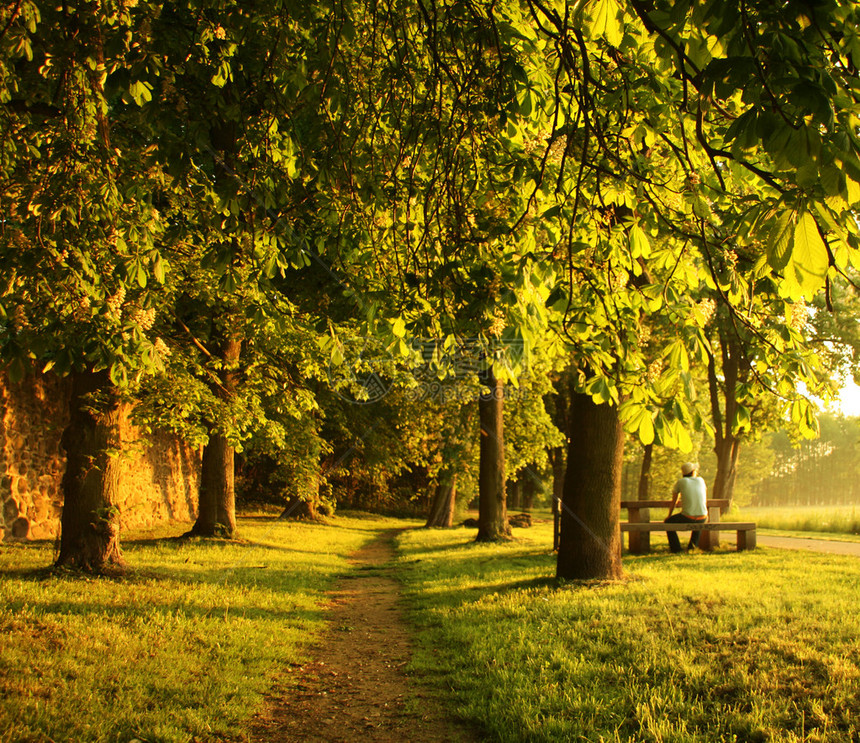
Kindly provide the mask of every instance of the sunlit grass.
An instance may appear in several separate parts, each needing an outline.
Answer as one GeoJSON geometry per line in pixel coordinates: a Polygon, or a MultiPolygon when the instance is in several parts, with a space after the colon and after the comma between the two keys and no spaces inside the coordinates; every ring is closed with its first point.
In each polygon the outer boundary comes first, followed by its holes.
{"type": "Polygon", "coordinates": [[[860,596],[860,563],[854,558],[765,550],[737,553],[730,549],[695,555],[625,557],[626,581],[601,584],[556,586],[549,524],[516,532],[520,541],[504,545],[474,545],[471,531],[414,531],[403,534],[400,566],[415,620],[420,626],[421,649],[413,664],[415,672],[454,690],[461,714],[485,728],[487,739],[506,741],[663,741],[711,743],[715,741],[849,741],[860,737],[860,622],[856,609],[860,596]]]}
{"type": "Polygon", "coordinates": [[[726,518],[740,518],[746,521],[755,521],[760,528],[794,532],[812,532],[860,535],[860,506],[851,505],[847,506],[805,506],[783,507],[743,507],[726,518]]]}
{"type": "MultiPolygon", "coordinates": [[[[53,557],[50,544],[0,545],[0,742],[25,741],[186,741],[246,741],[251,718],[279,672],[292,662],[298,662],[323,626],[320,604],[333,580],[348,569],[345,556],[397,521],[340,516],[330,525],[291,524],[268,519],[240,520],[240,542],[194,541],[183,543],[156,540],[157,532],[148,533],[145,540],[127,540],[123,549],[133,572],[122,580],[90,579],[44,572],[53,557]]],[[[185,527],[164,532],[179,534],[185,527]]]]}
{"type": "MultiPolygon", "coordinates": [[[[761,549],[741,554],[728,547],[711,554],[624,556],[627,580],[596,585],[555,585],[550,522],[515,531],[516,541],[501,545],[474,544],[474,529],[412,530],[401,534],[398,569],[417,630],[418,650],[411,667],[431,688],[450,690],[449,708],[482,727],[486,741],[786,741],[847,741],[860,739],[860,563],[854,558],[761,549]]],[[[125,553],[134,571],[123,580],[98,580],[44,572],[52,557],[51,544],[2,545],[0,554],[0,741],[248,741],[251,719],[287,664],[303,661],[308,642],[320,635],[325,590],[349,568],[345,556],[386,529],[413,526],[417,523],[348,514],[327,525],[289,524],[261,518],[241,521],[242,542],[159,541],[157,532],[126,541],[125,553]]]]}

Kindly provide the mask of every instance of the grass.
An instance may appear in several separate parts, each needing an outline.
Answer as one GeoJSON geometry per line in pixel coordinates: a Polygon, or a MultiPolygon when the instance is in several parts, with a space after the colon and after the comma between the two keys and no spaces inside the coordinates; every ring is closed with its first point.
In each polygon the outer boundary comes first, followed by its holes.
{"type": "MultiPolygon", "coordinates": [[[[516,541],[500,545],[475,544],[473,530],[411,530],[400,534],[397,568],[416,629],[417,649],[411,669],[431,689],[443,689],[452,712],[483,728],[485,740],[694,743],[773,741],[783,743],[860,741],[860,562],[856,558],[764,549],[671,556],[663,550],[649,556],[625,556],[626,580],[597,584],[555,584],[550,522],[515,530],[516,541]]],[[[352,569],[344,557],[385,530],[417,523],[355,514],[337,517],[328,525],[291,524],[261,517],[241,520],[241,542],[167,541],[170,531],[156,530],[125,541],[125,553],[134,571],[122,580],[97,580],[45,571],[53,555],[49,544],[0,544],[0,743],[249,741],[252,718],[271,689],[290,684],[284,667],[305,660],[307,646],[323,629],[322,601],[334,580],[352,569]]]]}
{"type": "Polygon", "coordinates": [[[307,645],[322,629],[321,601],[335,578],[349,569],[344,557],[395,522],[379,518],[337,517],[331,525],[294,524],[259,518],[240,520],[241,542],[192,541],[184,544],[157,538],[181,533],[188,525],[153,531],[125,542],[124,553],[134,571],[122,580],[91,579],[43,570],[52,560],[51,544],[0,545],[0,742],[26,741],[129,742],[248,741],[251,718],[285,666],[303,660],[307,645]]]}
{"type": "Polygon", "coordinates": [[[530,530],[515,530],[518,541],[505,545],[476,545],[471,531],[412,531],[401,535],[400,571],[421,642],[412,669],[432,684],[447,685],[453,692],[461,715],[484,728],[486,739],[505,741],[635,741],[639,742],[824,741],[835,743],[860,740],[860,619],[855,609],[860,601],[860,563],[854,558],[761,549],[746,554],[732,551],[675,556],[664,553],[624,558],[628,580],[595,585],[555,585],[550,525],[540,525],[530,530]]]}
{"type": "Polygon", "coordinates": [[[833,534],[860,535],[860,506],[849,505],[847,506],[806,506],[784,507],[742,507],[737,514],[730,514],[725,519],[736,518],[757,522],[759,528],[789,532],[811,532],[833,534]]]}

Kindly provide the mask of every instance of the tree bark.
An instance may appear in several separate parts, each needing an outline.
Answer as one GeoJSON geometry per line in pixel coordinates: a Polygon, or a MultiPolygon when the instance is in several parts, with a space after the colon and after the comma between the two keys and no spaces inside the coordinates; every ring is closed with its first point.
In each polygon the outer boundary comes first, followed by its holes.
{"type": "MultiPolygon", "coordinates": [[[[653,443],[644,445],[638,485],[637,498],[641,501],[648,501],[650,494],[652,478],[651,474],[653,457],[653,443]]],[[[650,532],[630,532],[628,536],[629,544],[629,551],[633,554],[647,554],[650,550],[650,532]]],[[[639,511],[641,518],[648,520],[649,509],[643,509],[639,511]]]]}
{"type": "Polygon", "coordinates": [[[300,495],[291,495],[283,511],[279,517],[280,520],[320,521],[319,507],[321,503],[320,491],[324,476],[322,463],[319,472],[314,478],[309,487],[304,489],[304,493],[300,495]]]}
{"type": "Polygon", "coordinates": [[[195,536],[232,538],[235,531],[234,449],[223,434],[217,433],[211,435],[203,450],[201,478],[199,492],[199,508],[198,517],[190,533],[195,536]]]}
{"type": "Polygon", "coordinates": [[[553,549],[558,550],[559,545],[560,523],[560,505],[562,501],[564,489],[564,481],[566,470],[566,460],[563,447],[558,447],[550,451],[550,460],[552,464],[553,480],[552,505],[552,512],[554,525],[553,534],[553,549]]]}
{"type": "Polygon", "coordinates": [[[644,446],[643,451],[643,455],[638,486],[638,500],[648,500],[650,496],[651,482],[651,474],[653,454],[653,442],[644,446]]]}
{"type": "Polygon", "coordinates": [[[619,517],[624,436],[617,410],[614,406],[595,404],[589,395],[571,391],[569,449],[561,517],[561,528],[557,564],[557,577],[567,579],[616,579],[622,575],[619,517]]]}
{"type": "Polygon", "coordinates": [[[511,538],[511,529],[507,519],[504,460],[503,407],[503,383],[490,373],[485,373],[481,379],[482,386],[489,389],[482,392],[479,402],[480,442],[479,467],[479,523],[476,541],[504,541],[511,538]]]}
{"type": "Polygon", "coordinates": [[[537,483],[535,477],[532,473],[528,473],[520,482],[520,487],[521,500],[520,507],[523,512],[531,512],[533,507],[535,493],[537,489],[537,483]]]}
{"type": "Polygon", "coordinates": [[[118,498],[122,470],[120,425],[124,410],[109,379],[107,371],[99,372],[80,372],[73,375],[69,423],[62,436],[62,444],[66,452],[67,462],[62,484],[64,503],[61,520],[60,549],[55,565],[75,568],[86,572],[101,573],[110,568],[121,569],[124,565],[120,544],[118,498]]]}
{"type": "Polygon", "coordinates": [[[563,446],[550,450],[550,459],[552,467],[552,472],[553,482],[552,489],[553,495],[552,510],[553,514],[557,513],[559,509],[559,504],[563,498],[565,474],[566,470],[566,459],[563,446]]]}
{"type": "MultiPolygon", "coordinates": [[[[564,480],[567,467],[565,445],[550,450],[549,454],[552,465],[553,486],[552,510],[554,525],[553,549],[557,550],[559,546],[560,522],[560,506],[562,501],[564,489],[564,480]]],[[[569,370],[564,370],[553,383],[554,393],[551,397],[549,408],[553,422],[560,431],[567,432],[570,427],[568,412],[568,399],[570,388],[570,375],[569,370]]]]}
{"type": "Polygon", "coordinates": [[[510,510],[519,509],[521,505],[522,489],[522,481],[518,478],[514,480],[506,480],[506,507],[510,510]]]}
{"type": "Polygon", "coordinates": [[[714,445],[717,459],[717,469],[711,497],[715,499],[724,499],[729,501],[729,507],[733,501],[734,489],[737,473],[737,467],[739,459],[740,442],[735,436],[724,437],[714,445]]]}
{"type": "MultiPolygon", "coordinates": [[[[216,429],[211,435],[203,450],[198,517],[187,536],[219,537],[232,538],[236,531],[235,508],[234,465],[235,451],[224,432],[216,429]]],[[[216,395],[226,404],[235,397],[237,385],[237,367],[241,349],[241,341],[235,338],[229,338],[222,344],[221,355],[224,364],[220,374],[220,386],[216,387],[216,395]]]]}
{"type": "Polygon", "coordinates": [[[738,406],[737,397],[737,386],[740,370],[741,345],[721,333],[720,340],[722,366],[724,411],[720,405],[720,381],[717,375],[716,362],[713,354],[709,354],[708,365],[708,377],[711,408],[715,432],[714,451],[718,462],[711,497],[717,499],[733,500],[733,492],[737,471],[740,441],[733,431],[738,406]]]}
{"type": "Polygon", "coordinates": [[[278,520],[291,520],[316,521],[320,519],[317,509],[317,500],[311,499],[306,500],[293,496],[288,502],[282,513],[281,513],[278,520]]]}
{"type": "Polygon", "coordinates": [[[428,527],[449,527],[453,526],[454,513],[457,488],[456,483],[456,474],[441,478],[435,489],[434,495],[426,525],[428,527]]]}

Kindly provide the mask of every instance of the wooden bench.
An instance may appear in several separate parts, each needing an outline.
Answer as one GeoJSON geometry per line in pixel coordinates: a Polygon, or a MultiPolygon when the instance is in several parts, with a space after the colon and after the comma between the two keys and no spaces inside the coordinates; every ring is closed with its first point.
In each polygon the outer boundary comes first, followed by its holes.
{"type": "Polygon", "coordinates": [[[701,523],[687,523],[667,524],[662,521],[650,522],[650,508],[664,509],[667,513],[672,504],[672,500],[632,501],[621,501],[621,508],[628,510],[628,523],[621,522],[621,531],[629,534],[629,551],[634,554],[647,554],[650,550],[650,532],[687,531],[699,530],[703,532],[699,544],[702,549],[710,550],[719,545],[719,531],[737,531],[737,550],[755,549],[756,543],[756,524],[752,522],[720,522],[720,514],[729,507],[729,500],[708,499],[708,521],[701,523]]]}

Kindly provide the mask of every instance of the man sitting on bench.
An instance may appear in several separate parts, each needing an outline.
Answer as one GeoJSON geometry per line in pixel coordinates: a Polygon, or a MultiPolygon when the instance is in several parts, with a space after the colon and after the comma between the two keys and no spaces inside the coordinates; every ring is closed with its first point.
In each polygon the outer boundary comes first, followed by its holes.
{"type": "MultiPolygon", "coordinates": [[[[681,467],[682,476],[675,484],[672,492],[673,500],[668,516],[663,523],[701,523],[707,521],[707,489],[705,481],[697,475],[698,465],[691,462],[685,462],[681,467]],[[672,515],[680,495],[681,501],[681,511],[677,515],[672,515]]],[[[677,532],[669,531],[667,535],[671,552],[676,553],[681,553],[680,541],[677,532]]],[[[692,530],[688,550],[698,547],[701,534],[701,530],[692,530]]]]}

